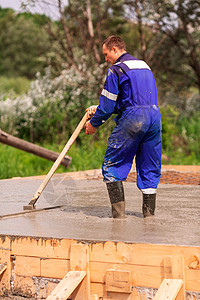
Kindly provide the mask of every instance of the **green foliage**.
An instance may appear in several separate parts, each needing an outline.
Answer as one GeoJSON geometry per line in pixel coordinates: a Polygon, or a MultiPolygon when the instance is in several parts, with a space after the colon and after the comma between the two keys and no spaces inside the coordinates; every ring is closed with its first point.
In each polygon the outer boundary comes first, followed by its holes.
{"type": "Polygon", "coordinates": [[[166,108],[162,107],[160,108],[162,117],[162,138],[163,150],[169,152],[167,151],[172,151],[173,145],[173,137],[177,135],[178,132],[176,126],[177,119],[179,115],[179,112],[171,105],[167,105],[167,107],[166,108]]]}
{"type": "Polygon", "coordinates": [[[47,64],[47,54],[49,46],[48,36],[45,31],[43,27],[41,27],[34,22],[33,18],[28,18],[22,14],[17,15],[11,10],[6,10],[6,14],[3,9],[0,9],[0,74],[5,75],[10,77],[19,76],[24,76],[33,79],[37,71],[42,71],[47,64]]]}
{"type": "Polygon", "coordinates": [[[189,87],[196,86],[200,92],[200,79],[199,75],[200,61],[200,46],[199,42],[200,36],[199,25],[200,27],[200,13],[198,1],[194,0],[188,1],[177,1],[156,0],[154,1],[150,1],[151,11],[150,17],[152,22],[156,24],[153,28],[157,28],[159,33],[154,43],[154,49],[155,49],[153,62],[152,66],[153,70],[159,74],[158,81],[165,92],[169,89],[175,92],[176,95],[183,91],[188,91],[189,87]]]}
{"type": "Polygon", "coordinates": [[[172,106],[167,106],[167,108],[161,108],[162,115],[163,137],[163,152],[168,158],[168,160],[163,159],[163,163],[174,164],[187,164],[196,165],[200,164],[200,140],[199,136],[200,116],[200,112],[193,112],[188,114],[187,112],[181,113],[176,109],[172,106]]]}
{"type": "Polygon", "coordinates": [[[69,168],[69,171],[76,171],[94,169],[100,169],[101,167],[105,152],[107,143],[103,140],[99,141],[101,140],[94,141],[92,137],[85,136],[85,134],[83,134],[83,139],[82,137],[81,145],[76,143],[77,144],[72,146],[69,152],[69,154],[72,158],[72,162],[69,168]]]}
{"type": "Polygon", "coordinates": [[[11,77],[11,78],[4,76],[0,76],[0,95],[4,95],[2,96],[6,99],[9,95],[15,94],[13,95],[21,95],[28,92],[31,82],[25,77],[11,77]]]}
{"type": "MultiPolygon", "coordinates": [[[[44,175],[48,173],[50,169],[53,164],[53,162],[44,159],[11,147],[9,146],[0,144],[0,155],[1,159],[0,170],[0,179],[10,178],[15,177],[24,177],[29,176],[44,175]]],[[[67,154],[72,157],[72,161],[68,169],[61,165],[56,172],[60,173],[67,172],[101,168],[101,166],[104,155],[106,145],[103,141],[95,142],[91,143],[91,137],[85,137],[83,141],[81,147],[76,141],[67,154]]],[[[53,145],[45,145],[46,148],[59,152],[61,152],[64,146],[55,144],[53,145]]]]}
{"type": "Polygon", "coordinates": [[[200,123],[200,111],[195,111],[197,112],[194,112],[188,116],[182,115],[179,119],[177,123],[177,127],[180,133],[183,140],[183,144],[182,147],[184,152],[189,153],[189,155],[192,155],[192,157],[195,157],[200,160],[200,137],[199,133],[200,123]]]}
{"type": "Polygon", "coordinates": [[[96,83],[96,79],[102,70],[102,65],[92,73],[89,73],[87,78],[81,71],[81,67],[84,68],[83,64],[78,70],[72,67],[67,70],[63,70],[60,76],[53,78],[51,76],[51,69],[48,68],[44,76],[37,74],[37,79],[31,83],[31,87],[28,94],[23,95],[16,98],[9,97],[1,103],[0,110],[0,114],[1,126],[3,130],[16,135],[22,138],[37,142],[58,142],[67,136],[68,137],[72,134],[73,129],[82,117],[87,107],[91,105],[94,100],[98,99],[97,93],[98,89],[98,85],[96,83]]]}
{"type": "MultiPolygon", "coordinates": [[[[47,174],[50,169],[52,165],[52,162],[46,160],[39,157],[34,156],[33,154],[27,153],[9,146],[0,144],[0,155],[1,159],[0,170],[0,179],[15,177],[20,177],[33,176],[38,175],[47,174]]],[[[58,170],[59,172],[63,172],[67,169],[61,165],[58,170]]]]}
{"type": "Polygon", "coordinates": [[[19,13],[17,14],[17,18],[21,18],[22,17],[27,20],[32,20],[37,26],[41,26],[46,25],[47,22],[50,21],[49,17],[47,17],[47,16],[43,14],[39,14],[37,13],[33,14],[29,12],[22,12],[24,13],[19,13]]]}
{"type": "Polygon", "coordinates": [[[194,152],[192,152],[189,154],[188,154],[183,151],[185,150],[180,147],[179,148],[171,152],[168,152],[167,155],[169,159],[167,162],[164,158],[163,160],[163,164],[178,165],[200,165],[200,160],[196,155],[194,152]]]}

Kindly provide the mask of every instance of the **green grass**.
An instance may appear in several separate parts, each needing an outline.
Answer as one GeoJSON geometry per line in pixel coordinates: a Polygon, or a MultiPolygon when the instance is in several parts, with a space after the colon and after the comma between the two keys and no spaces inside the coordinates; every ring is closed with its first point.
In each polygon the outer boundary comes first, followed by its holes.
{"type": "Polygon", "coordinates": [[[185,153],[182,148],[179,148],[175,150],[177,151],[170,151],[167,153],[165,153],[168,158],[168,160],[163,159],[162,162],[162,164],[167,165],[200,165],[200,159],[197,158],[194,152],[192,152],[189,154],[185,153]]]}
{"type": "MultiPolygon", "coordinates": [[[[183,165],[200,165],[200,144],[199,135],[200,115],[196,114],[189,118],[183,117],[180,120],[177,125],[167,122],[164,123],[163,140],[163,153],[168,157],[167,161],[163,158],[162,164],[183,165]]],[[[103,130],[99,131],[98,140],[96,136],[87,136],[82,132],[67,154],[72,157],[72,162],[67,170],[64,166],[60,166],[57,171],[58,173],[68,172],[101,168],[106,148],[107,140],[109,133],[113,130],[110,127],[109,130],[103,130]]],[[[54,163],[47,160],[0,143],[0,179],[19,177],[42,175],[46,175],[54,163]]],[[[59,145],[55,143],[53,144],[47,144],[41,146],[60,153],[65,145],[59,145]]]]}
{"type": "MultiPolygon", "coordinates": [[[[14,148],[6,145],[0,144],[0,155],[1,159],[0,168],[0,179],[10,178],[15,177],[21,177],[41,175],[47,174],[53,164],[53,162],[47,160],[14,148]]],[[[91,147],[88,142],[87,144],[80,147],[75,144],[73,145],[67,154],[72,157],[72,161],[68,169],[61,165],[57,170],[58,173],[77,171],[91,169],[101,168],[102,161],[104,156],[104,151],[103,147],[99,147],[98,143],[94,143],[91,147]]],[[[64,146],[60,146],[52,145],[50,146],[48,145],[45,147],[58,152],[61,152],[64,146]]]]}
{"type": "Polygon", "coordinates": [[[10,94],[14,93],[14,95],[21,95],[28,92],[28,91],[30,87],[31,81],[24,77],[11,77],[11,78],[4,76],[0,76],[0,92],[1,96],[3,94],[5,98],[5,100],[10,94]]]}
{"type": "MultiPolygon", "coordinates": [[[[1,160],[0,167],[0,179],[3,179],[15,177],[21,177],[41,175],[46,175],[49,171],[53,164],[53,162],[47,160],[14,148],[6,145],[0,144],[0,156],[1,160]]],[[[60,166],[56,172],[60,173],[101,168],[101,167],[106,147],[106,140],[96,141],[92,141],[91,136],[87,139],[84,139],[86,143],[82,143],[81,147],[76,144],[78,143],[73,144],[71,148],[67,154],[72,157],[72,162],[67,170],[64,166],[60,166]]],[[[184,153],[183,149],[180,148],[173,152],[164,153],[169,157],[169,161],[163,160],[163,164],[186,165],[200,165],[200,162],[193,152],[188,155],[184,153]]],[[[64,146],[65,145],[46,145],[46,148],[59,152],[61,152],[64,146]]]]}
{"type": "MultiPolygon", "coordinates": [[[[1,159],[0,168],[0,177],[1,179],[14,177],[22,177],[38,175],[46,174],[50,168],[52,164],[50,161],[43,159],[32,154],[27,153],[9,146],[5,145],[0,145],[0,155],[1,159]]],[[[61,166],[59,171],[63,171],[64,168],[61,166]]]]}

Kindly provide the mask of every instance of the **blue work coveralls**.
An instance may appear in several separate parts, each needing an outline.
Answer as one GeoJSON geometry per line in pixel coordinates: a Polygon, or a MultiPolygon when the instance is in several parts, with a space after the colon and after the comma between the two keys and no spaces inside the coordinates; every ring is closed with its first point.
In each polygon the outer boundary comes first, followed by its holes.
{"type": "Polygon", "coordinates": [[[130,171],[134,157],[136,154],[137,185],[140,190],[150,189],[156,189],[160,179],[161,173],[161,159],[162,147],[161,124],[161,116],[160,111],[157,105],[158,98],[156,84],[152,71],[144,61],[136,59],[128,53],[124,53],[119,58],[114,65],[108,69],[106,80],[100,98],[99,105],[94,115],[90,121],[93,126],[97,127],[103,124],[113,113],[118,114],[115,119],[116,125],[108,140],[107,148],[102,167],[102,171],[105,182],[124,181],[130,171]]]}

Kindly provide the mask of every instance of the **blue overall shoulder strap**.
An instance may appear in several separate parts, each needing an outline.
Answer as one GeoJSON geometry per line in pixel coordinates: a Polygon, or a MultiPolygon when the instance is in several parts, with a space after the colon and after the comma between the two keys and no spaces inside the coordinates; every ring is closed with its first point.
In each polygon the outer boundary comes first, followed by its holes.
{"type": "Polygon", "coordinates": [[[147,63],[141,60],[135,60],[137,59],[133,60],[135,59],[131,60],[128,60],[120,62],[118,62],[113,66],[115,66],[122,69],[123,71],[123,72],[127,74],[127,72],[134,69],[136,70],[147,69],[151,71],[150,67],[147,64],[147,63]]]}

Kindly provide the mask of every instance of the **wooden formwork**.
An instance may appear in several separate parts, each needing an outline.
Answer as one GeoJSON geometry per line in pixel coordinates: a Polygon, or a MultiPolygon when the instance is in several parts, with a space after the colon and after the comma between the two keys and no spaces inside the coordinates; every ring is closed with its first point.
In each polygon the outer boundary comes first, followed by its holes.
{"type": "Polygon", "coordinates": [[[135,244],[108,241],[104,242],[93,242],[79,241],[71,239],[57,239],[29,237],[7,236],[0,236],[0,292],[2,296],[8,293],[29,297],[31,296],[39,299],[46,298],[51,294],[51,299],[56,299],[54,288],[60,283],[61,289],[70,282],[66,278],[66,274],[76,288],[69,298],[58,297],[57,299],[78,299],[82,300],[99,299],[103,299],[107,300],[112,299],[131,300],[146,299],[185,299],[191,300],[196,299],[200,299],[200,247],[177,246],[169,245],[135,244]],[[175,295],[174,298],[167,298],[155,297],[160,286],[159,294],[167,295],[166,288],[171,285],[175,295]],[[80,282],[72,278],[80,276],[80,282]],[[61,280],[64,279],[69,282],[64,284],[61,280]],[[175,282],[173,279],[180,280],[175,282]]]}

